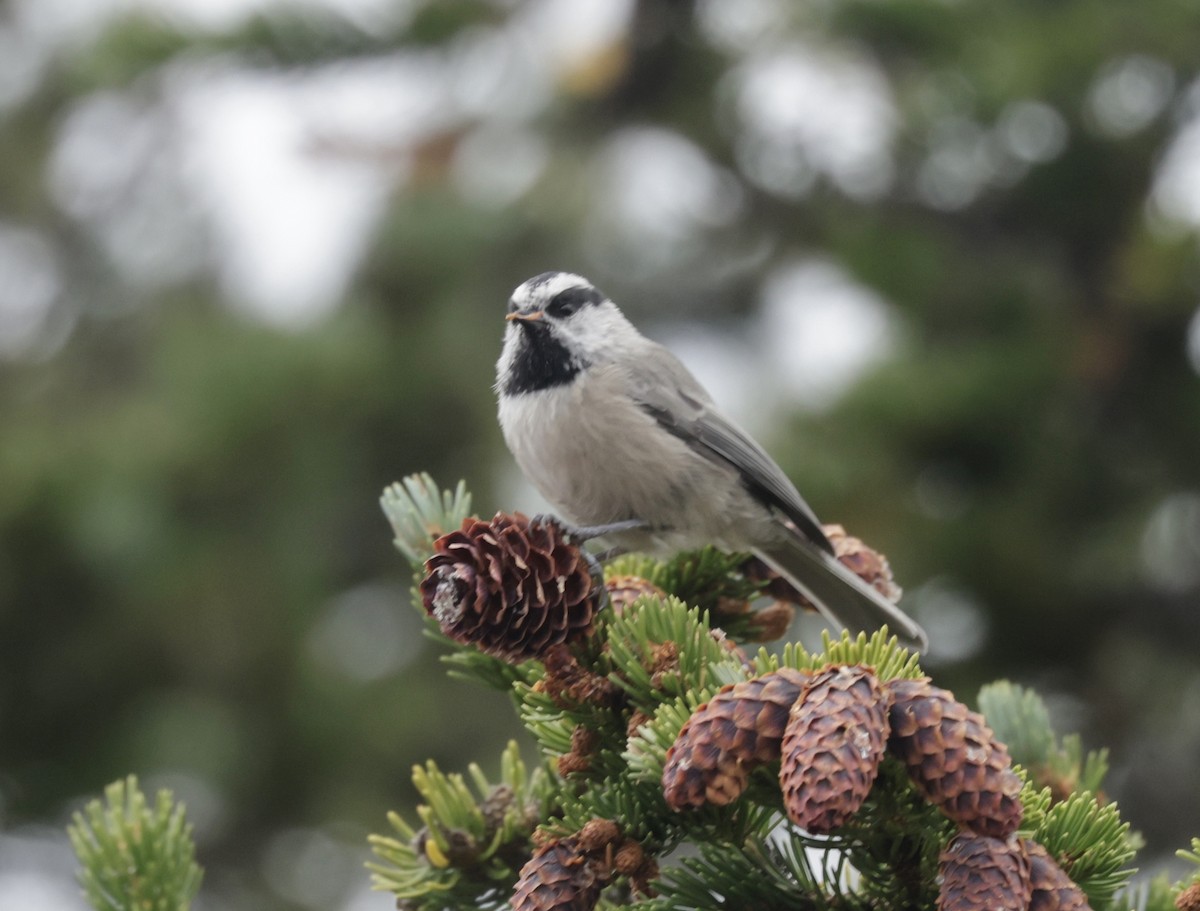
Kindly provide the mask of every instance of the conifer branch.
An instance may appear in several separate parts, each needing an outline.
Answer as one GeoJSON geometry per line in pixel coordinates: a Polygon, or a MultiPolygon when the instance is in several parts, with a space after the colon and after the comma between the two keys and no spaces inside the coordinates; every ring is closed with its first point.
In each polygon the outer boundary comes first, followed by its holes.
{"type": "Polygon", "coordinates": [[[460,526],[465,518],[471,515],[471,496],[461,479],[453,491],[441,490],[430,475],[424,472],[411,475],[385,489],[379,502],[394,531],[394,544],[414,569],[419,568],[433,553],[432,544],[436,538],[460,526]]]}
{"type": "Polygon", "coordinates": [[[510,743],[502,755],[500,781],[492,784],[475,764],[469,768],[471,788],[462,774],[442,772],[433,761],[413,769],[413,783],[425,802],[416,810],[423,825],[414,828],[397,813],[388,813],[392,835],[371,835],[369,842],[378,860],[367,865],[376,888],[394,893],[403,908],[434,910],[447,907],[502,907],[530,850],[530,837],[535,826],[544,816],[555,793],[553,783],[540,768],[528,774],[515,743],[510,743]]]}
{"type": "Polygon", "coordinates": [[[1022,765],[1036,784],[1050,788],[1058,800],[1080,790],[1099,793],[1108,770],[1107,750],[1083,752],[1081,740],[1077,735],[1068,735],[1059,739],[1052,728],[1048,711],[1042,698],[1033,691],[1002,680],[982,687],[978,699],[980,708],[998,737],[1005,742],[1014,760],[1022,765]]]}
{"type": "MultiPolygon", "coordinates": [[[[487,571],[506,601],[498,620],[516,609],[521,625],[456,632],[455,666],[512,689],[521,719],[553,766],[559,803],[539,821],[541,845],[519,873],[515,908],[592,907],[623,874],[580,835],[597,820],[606,820],[642,851],[662,855],[687,842],[700,853],[665,869],[653,885],[642,872],[628,880],[636,892],[612,891],[612,899],[646,909],[701,907],[715,896],[754,907],[783,904],[817,909],[936,904],[946,876],[946,849],[961,828],[975,864],[1008,863],[992,852],[1021,820],[1021,798],[1029,799],[1021,837],[1044,844],[1051,877],[1073,875],[1098,909],[1106,907],[1128,876],[1134,841],[1115,811],[1078,786],[1099,786],[1105,769],[1103,753],[1084,755],[1077,739],[1054,737],[1044,705],[1034,694],[1006,684],[986,689],[982,700],[1031,769],[1041,769],[1063,789],[1060,796],[1021,782],[1004,746],[982,719],[924,678],[917,658],[886,632],[826,637],[816,653],[793,644],[748,658],[733,642],[753,638],[752,601],[777,584],[746,571],[746,557],[707,549],[665,560],[627,554],[604,568],[614,598],[578,638],[532,651],[523,629],[556,622],[557,602],[537,587],[518,610],[507,599],[525,584],[530,551],[551,554],[552,542],[535,543],[534,532],[499,516],[491,525],[460,540],[458,554],[510,552],[514,565],[490,555],[487,571]],[[883,725],[873,736],[887,738],[887,711],[906,726],[890,732],[889,755],[844,752],[839,739],[863,724],[883,725]],[[783,765],[801,802],[786,813],[831,828],[808,831],[787,820],[778,777],[783,743],[790,743],[783,765]],[[800,712],[772,700],[792,685],[788,698],[800,706],[817,680],[833,687],[800,712]],[[849,804],[837,794],[846,779],[859,782],[849,804]],[[806,795],[813,786],[835,789],[817,805],[806,795]],[[804,765],[826,755],[843,757],[816,770],[804,765]],[[783,739],[783,725],[794,717],[803,725],[783,739]],[[509,535],[499,552],[484,542],[509,535]],[[943,715],[956,726],[939,730],[943,715]],[[858,679],[875,682],[858,692],[858,679]]],[[[876,554],[862,568],[877,575],[887,560],[876,554]]],[[[421,813],[427,825],[438,813],[432,805],[421,813]]]]}
{"type": "MultiPolygon", "coordinates": [[[[423,572],[418,597],[453,674],[507,690],[546,761],[529,772],[513,743],[502,753],[500,781],[492,783],[473,765],[465,776],[442,772],[433,762],[414,768],[413,780],[423,800],[412,823],[391,812],[388,833],[371,836],[373,883],[411,911],[512,908],[516,911],[579,911],[620,906],[646,911],[689,911],[707,907],[812,909],[1031,907],[1200,911],[1200,873],[1172,885],[1163,876],[1133,890],[1127,885],[1139,839],[1102,794],[1107,756],[1053,732],[1045,705],[1033,692],[1003,681],[983,688],[979,716],[924,676],[917,657],[887,633],[825,636],[817,652],[792,644],[748,657],[736,642],[754,640],[763,628],[750,602],[769,589],[746,570],[744,557],[707,549],[665,561],[631,554],[609,564],[601,581],[591,561],[555,529],[518,515],[472,520],[466,486],[441,492],[427,475],[415,475],[386,490],[382,500],[403,555],[423,572]]],[[[69,831],[82,864],[81,882],[98,911],[185,911],[201,878],[184,813],[164,792],[150,809],[132,779],[115,784],[77,816],[69,831]]],[[[1200,867],[1200,838],[1179,855],[1200,867]]],[[[887,560],[872,552],[862,571],[877,574],[887,560]]]]}
{"type": "Polygon", "coordinates": [[[134,775],[107,786],[104,801],[93,800],[74,816],[67,833],[81,865],[79,879],[88,900],[97,911],[187,911],[199,888],[203,872],[194,860],[195,848],[183,805],[176,803],[170,791],[159,790],[153,806],[149,805],[134,775]]]}

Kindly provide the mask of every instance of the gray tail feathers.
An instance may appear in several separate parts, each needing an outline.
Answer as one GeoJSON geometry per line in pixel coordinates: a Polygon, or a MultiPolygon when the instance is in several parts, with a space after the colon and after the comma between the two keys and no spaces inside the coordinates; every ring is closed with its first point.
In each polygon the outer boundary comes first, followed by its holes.
{"type": "Polygon", "coordinates": [[[860,579],[831,555],[794,537],[758,551],[757,555],[812,601],[837,632],[844,628],[854,633],[862,631],[870,633],[885,624],[904,644],[923,651],[928,647],[928,639],[923,629],[896,606],[860,579]]]}

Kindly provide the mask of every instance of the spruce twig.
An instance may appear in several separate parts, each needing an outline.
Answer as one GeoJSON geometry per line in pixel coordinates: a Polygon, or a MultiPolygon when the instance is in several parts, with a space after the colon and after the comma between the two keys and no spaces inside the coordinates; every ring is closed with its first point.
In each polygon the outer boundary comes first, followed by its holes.
{"type": "Polygon", "coordinates": [[[425,801],[416,811],[423,825],[416,829],[397,813],[388,813],[391,835],[371,835],[369,841],[377,860],[368,864],[375,888],[395,893],[402,907],[423,908],[474,907],[502,907],[531,846],[530,837],[535,824],[545,816],[555,788],[541,768],[528,773],[515,743],[510,742],[502,755],[500,781],[492,784],[477,765],[470,765],[467,776],[444,772],[433,761],[413,769],[413,783],[425,801]]]}
{"type": "Polygon", "coordinates": [[[1192,877],[1192,882],[1200,882],[1200,838],[1193,838],[1191,841],[1191,851],[1182,849],[1177,852],[1177,856],[1182,859],[1194,864],[1197,868],[1192,877]]]}
{"type": "Polygon", "coordinates": [[[869,635],[862,632],[854,635],[845,630],[836,640],[826,630],[822,635],[822,651],[810,653],[799,643],[787,643],[778,655],[761,648],[752,663],[754,673],[766,673],[785,667],[803,671],[814,671],[828,664],[859,664],[873,668],[880,680],[917,679],[922,676],[918,655],[900,646],[898,638],[890,634],[886,626],[869,635]]]}
{"type": "Polygon", "coordinates": [[[1054,732],[1044,700],[1036,692],[1004,680],[985,685],[979,693],[978,704],[998,738],[1005,742],[1014,760],[1023,766],[1037,785],[1049,787],[1057,801],[1080,790],[1099,793],[1108,770],[1108,751],[1103,749],[1084,753],[1079,735],[1069,735],[1059,739],[1054,732]]]}
{"type": "Polygon", "coordinates": [[[409,476],[385,489],[379,502],[395,533],[394,544],[414,569],[418,568],[433,554],[432,543],[439,536],[460,526],[465,518],[471,515],[471,498],[464,481],[460,480],[453,491],[441,490],[428,473],[417,473],[409,476]]]}
{"type": "Polygon", "coordinates": [[[187,911],[199,888],[203,872],[194,860],[195,848],[183,805],[176,803],[171,792],[161,789],[151,807],[139,787],[135,775],[107,786],[104,801],[93,800],[75,814],[67,833],[81,865],[79,878],[86,897],[97,911],[187,911]]]}
{"type": "Polygon", "coordinates": [[[1139,840],[1130,830],[1129,824],[1122,821],[1116,803],[1101,804],[1092,793],[1084,791],[1074,793],[1057,802],[1050,787],[1039,790],[1028,784],[1022,794],[1025,816],[1021,829],[1041,845],[1058,861],[1065,871],[1088,896],[1094,909],[1110,907],[1117,893],[1137,870],[1128,866],[1135,856],[1139,840]]]}

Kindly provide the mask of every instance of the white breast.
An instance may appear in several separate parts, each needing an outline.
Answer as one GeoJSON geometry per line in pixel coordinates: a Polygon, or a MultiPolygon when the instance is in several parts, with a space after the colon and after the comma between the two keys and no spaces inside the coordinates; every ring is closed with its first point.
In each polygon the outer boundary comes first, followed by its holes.
{"type": "Polygon", "coordinates": [[[746,546],[747,520],[765,518],[765,511],[752,502],[731,470],[697,454],[684,442],[664,430],[624,392],[620,371],[611,367],[592,367],[569,385],[518,396],[501,396],[498,415],[506,441],[525,475],[568,521],[582,525],[598,525],[639,517],[662,531],[656,542],[671,549],[712,543],[740,549],[746,546]]]}

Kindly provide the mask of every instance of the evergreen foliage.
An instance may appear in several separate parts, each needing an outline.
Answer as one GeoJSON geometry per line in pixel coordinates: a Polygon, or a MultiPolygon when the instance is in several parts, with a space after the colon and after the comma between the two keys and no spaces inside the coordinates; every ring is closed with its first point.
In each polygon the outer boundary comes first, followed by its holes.
{"type": "Polygon", "coordinates": [[[1120,817],[1117,804],[1102,803],[1090,792],[1078,791],[1061,800],[1055,800],[1049,788],[1030,795],[1027,790],[1023,797],[1026,813],[1021,829],[1046,848],[1072,878],[1088,895],[1093,908],[1100,911],[1114,906],[1114,897],[1135,871],[1128,866],[1135,856],[1139,841],[1120,817]]]}
{"type": "Polygon", "coordinates": [[[1081,790],[1099,793],[1108,769],[1108,749],[1084,752],[1078,734],[1067,735],[1059,739],[1051,727],[1049,713],[1042,698],[1033,691],[1002,680],[983,687],[978,696],[979,706],[998,737],[1006,743],[1014,760],[1023,766],[1036,783],[1050,787],[1060,797],[1081,790]]]}
{"type": "Polygon", "coordinates": [[[514,864],[518,866],[527,858],[531,830],[547,811],[554,789],[551,779],[541,768],[528,773],[514,742],[509,744],[501,758],[500,780],[492,784],[474,763],[468,771],[475,793],[461,774],[442,772],[433,761],[413,769],[413,782],[425,802],[417,810],[422,826],[415,830],[398,813],[387,814],[394,834],[371,836],[370,843],[379,861],[369,864],[375,887],[393,892],[399,901],[418,907],[503,907],[511,891],[514,864]]]}
{"type": "Polygon", "coordinates": [[[785,643],[778,656],[761,648],[753,664],[755,673],[766,673],[782,667],[789,667],[803,671],[815,670],[828,664],[860,664],[872,667],[880,680],[917,679],[923,676],[919,663],[919,656],[897,646],[885,627],[869,635],[863,632],[853,635],[845,631],[836,639],[823,632],[821,652],[808,653],[799,643],[785,643]]]}
{"type": "MultiPolygon", "coordinates": [[[[704,550],[669,562],[631,554],[610,562],[605,573],[615,577],[639,575],[667,593],[665,597],[644,595],[598,624],[592,641],[574,649],[572,670],[612,685],[564,689],[558,668],[536,673],[537,662],[525,662],[526,679],[513,682],[518,715],[547,758],[559,763],[554,805],[538,822],[543,838],[573,838],[593,819],[610,819],[666,864],[648,896],[624,895],[615,903],[652,911],[707,907],[719,898],[726,907],[791,907],[821,909],[930,906],[937,901],[939,855],[957,827],[917,794],[898,760],[886,758],[868,798],[851,821],[828,837],[812,836],[788,824],[769,769],[755,773],[748,793],[728,805],[675,813],[664,804],[660,785],[666,756],[691,714],[723,686],[786,667],[808,673],[832,663],[872,666],[881,681],[922,677],[919,661],[883,632],[826,638],[814,654],[791,642],[776,654],[763,648],[750,660],[711,624],[711,611],[686,603],[685,594],[714,606],[721,597],[750,598],[738,559],[704,550]],[[563,771],[567,755],[584,760],[563,771]],[[582,731],[588,744],[580,757],[582,731]]],[[[1113,907],[1117,890],[1127,881],[1136,841],[1112,804],[1104,804],[1086,789],[1060,795],[1027,784],[1023,833],[1044,845],[1088,895],[1097,911],[1113,907]]],[[[1099,784],[1105,768],[1102,753],[1082,758],[1076,739],[1058,740],[1037,694],[1001,682],[985,689],[980,702],[1015,745],[1026,766],[1053,769],[1058,782],[1099,784]]],[[[402,854],[413,874],[377,882],[413,908],[471,907],[496,897],[490,890],[459,903],[448,892],[465,899],[460,876],[413,850],[414,831],[394,817],[391,824],[410,840],[407,848],[386,840],[393,860],[402,854]]],[[[473,813],[457,789],[458,802],[431,794],[419,814],[428,829],[452,829],[473,813]]],[[[490,878],[488,890],[516,880],[517,865],[490,878]]],[[[425,542],[415,541],[408,549],[421,553],[425,542]]]]}
{"type": "Polygon", "coordinates": [[[1192,874],[1192,882],[1200,883],[1200,838],[1193,838],[1191,841],[1191,851],[1181,849],[1177,853],[1180,858],[1186,860],[1195,865],[1197,869],[1192,874]]]}
{"type": "Polygon", "coordinates": [[[441,491],[428,473],[418,473],[407,477],[401,482],[388,486],[381,497],[381,505],[395,533],[394,544],[412,565],[419,565],[432,555],[432,542],[438,537],[460,526],[465,518],[471,515],[471,497],[464,482],[460,482],[454,491],[441,491]]]}
{"type": "Polygon", "coordinates": [[[93,800],[74,816],[67,833],[81,865],[79,878],[87,899],[96,911],[187,911],[201,884],[202,872],[196,862],[191,826],[185,820],[185,809],[168,790],[160,790],[150,806],[133,775],[107,786],[103,800],[93,800]]]}
{"type": "MultiPolygon", "coordinates": [[[[506,676],[519,716],[546,760],[529,772],[513,742],[502,753],[499,780],[493,783],[473,764],[465,776],[442,771],[434,761],[413,769],[413,782],[421,796],[417,825],[389,812],[390,834],[371,836],[373,884],[412,911],[506,908],[520,876],[518,896],[559,907],[626,907],[644,911],[693,911],[697,908],[794,908],[817,911],[935,906],[940,900],[939,858],[959,828],[915,789],[901,760],[885,755],[867,797],[845,824],[820,837],[787,822],[773,763],[754,772],[746,792],[726,803],[676,812],[664,802],[663,769],[691,715],[727,686],[779,671],[808,673],[832,664],[871,667],[880,682],[921,679],[920,662],[883,630],[871,635],[825,637],[818,653],[789,642],[777,655],[763,648],[750,660],[711,621],[710,612],[685,602],[671,584],[687,590],[702,567],[709,593],[721,597],[723,581],[710,570],[724,561],[730,590],[744,596],[744,581],[732,563],[709,554],[681,556],[679,565],[629,556],[617,564],[622,575],[643,567],[666,596],[645,595],[596,623],[588,640],[521,663],[506,676]],[[610,835],[594,844],[598,825],[610,835]]],[[[1125,890],[1138,841],[1116,809],[1080,783],[1100,786],[1105,764],[1101,753],[1083,757],[1076,741],[1056,738],[1043,702],[1031,691],[1002,681],[985,688],[979,701],[1025,762],[1021,836],[1038,842],[1086,894],[1094,911],[1131,907],[1156,911],[1184,887],[1157,880],[1137,891],[1125,890]],[[1053,769],[1055,786],[1035,784],[1029,769],[1053,769]]],[[[98,911],[185,911],[200,882],[188,826],[167,792],[149,809],[132,778],[109,787],[106,807],[96,800],[75,818],[70,835],[80,857],[85,890],[98,911]]],[[[470,503],[464,487],[440,493],[428,476],[416,476],[384,496],[399,548],[419,574],[434,537],[460,522],[470,503]]],[[[471,646],[444,641],[460,657],[454,668],[492,686],[504,683],[503,676],[484,670],[471,646]]],[[[1200,839],[1180,855],[1200,865],[1200,839]]]]}
{"type": "Polygon", "coordinates": [[[670,560],[661,560],[645,554],[632,553],[619,556],[609,562],[605,574],[612,576],[630,575],[644,579],[691,605],[710,611],[718,609],[722,600],[740,601],[754,597],[763,588],[763,583],[750,577],[742,571],[748,558],[747,554],[727,554],[711,546],[694,551],[682,553],[670,560]]]}

